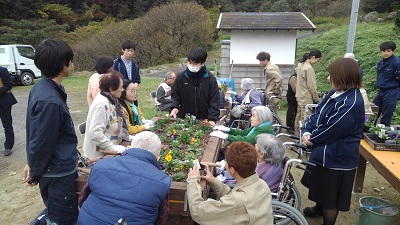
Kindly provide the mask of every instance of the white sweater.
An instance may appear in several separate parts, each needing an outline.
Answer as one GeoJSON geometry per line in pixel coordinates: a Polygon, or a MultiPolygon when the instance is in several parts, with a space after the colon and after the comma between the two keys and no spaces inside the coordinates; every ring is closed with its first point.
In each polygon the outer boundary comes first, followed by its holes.
{"type": "Polygon", "coordinates": [[[99,93],[98,93],[90,106],[86,122],[86,127],[83,148],[84,154],[86,158],[92,159],[99,156],[105,155],[98,151],[102,149],[108,150],[112,150],[114,146],[120,144],[122,140],[119,136],[119,134],[122,128],[118,126],[118,120],[123,120],[123,118],[117,117],[116,107],[105,97],[99,93]]]}

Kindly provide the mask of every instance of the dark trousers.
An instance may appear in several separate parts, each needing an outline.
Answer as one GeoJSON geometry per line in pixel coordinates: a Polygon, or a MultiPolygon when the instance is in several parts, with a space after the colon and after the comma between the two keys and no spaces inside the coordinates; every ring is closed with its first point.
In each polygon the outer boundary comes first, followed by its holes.
{"type": "Polygon", "coordinates": [[[58,225],[72,225],[76,223],[79,214],[77,197],[75,191],[75,180],[78,176],[76,172],[72,174],[62,177],[41,177],[39,182],[40,192],[44,203],[46,208],[41,214],[45,213],[50,220],[58,225]]]}
{"type": "Polygon", "coordinates": [[[392,89],[379,89],[377,94],[374,100],[373,99],[373,103],[379,107],[378,116],[382,116],[380,123],[385,125],[386,126],[390,126],[393,114],[396,108],[397,103],[400,97],[400,88],[396,88],[392,89]]]}
{"type": "Polygon", "coordinates": [[[5,149],[12,149],[14,145],[14,132],[12,124],[12,116],[11,111],[12,107],[11,106],[7,108],[0,107],[0,118],[4,128],[5,134],[5,140],[4,145],[5,149]]]}
{"type": "Polygon", "coordinates": [[[297,102],[294,104],[289,104],[288,102],[288,107],[286,115],[286,126],[293,130],[294,130],[294,124],[296,116],[297,110],[297,102]]]}

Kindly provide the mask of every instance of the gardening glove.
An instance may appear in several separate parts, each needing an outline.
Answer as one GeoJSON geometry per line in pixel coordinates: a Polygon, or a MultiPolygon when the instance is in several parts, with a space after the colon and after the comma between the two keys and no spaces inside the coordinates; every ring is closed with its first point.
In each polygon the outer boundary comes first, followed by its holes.
{"type": "Polygon", "coordinates": [[[148,123],[146,124],[144,124],[146,130],[148,130],[152,128],[154,126],[152,124],[148,123]]]}
{"type": "Polygon", "coordinates": [[[145,124],[150,124],[152,128],[154,126],[154,122],[151,120],[142,120],[142,123],[145,124]]]}
{"type": "Polygon", "coordinates": [[[229,134],[224,133],[221,131],[214,131],[210,133],[210,136],[218,137],[218,138],[226,140],[224,139],[227,139],[228,135],[229,134]]]}
{"type": "Polygon", "coordinates": [[[126,149],[126,147],[121,145],[113,145],[112,148],[112,150],[117,152],[120,153],[124,152],[126,149]]]}
{"type": "Polygon", "coordinates": [[[217,130],[225,132],[229,132],[230,130],[230,128],[220,125],[216,125],[218,126],[214,126],[213,129],[213,130],[217,130]]]}

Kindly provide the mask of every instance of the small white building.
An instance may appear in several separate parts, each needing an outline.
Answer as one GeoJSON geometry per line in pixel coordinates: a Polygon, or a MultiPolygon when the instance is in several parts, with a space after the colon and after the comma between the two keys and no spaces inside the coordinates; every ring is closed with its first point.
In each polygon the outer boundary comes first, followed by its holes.
{"type": "Polygon", "coordinates": [[[240,83],[241,78],[248,77],[252,78],[258,87],[265,88],[265,80],[262,74],[262,70],[256,57],[258,53],[263,51],[268,52],[271,56],[271,62],[279,66],[284,78],[284,93],[286,93],[288,79],[293,72],[294,67],[297,62],[295,62],[297,39],[297,30],[309,30],[314,31],[316,27],[302,12],[260,12],[256,13],[248,12],[233,12],[231,13],[221,13],[218,22],[217,29],[230,33],[230,40],[221,41],[221,62],[220,73],[221,77],[229,77],[231,73],[234,79],[236,88],[240,83]]]}

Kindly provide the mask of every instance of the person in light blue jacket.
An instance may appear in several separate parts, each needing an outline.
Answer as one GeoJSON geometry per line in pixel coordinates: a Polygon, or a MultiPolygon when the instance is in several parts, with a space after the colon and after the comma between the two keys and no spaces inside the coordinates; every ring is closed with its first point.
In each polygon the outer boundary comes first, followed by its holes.
{"type": "Polygon", "coordinates": [[[357,62],[352,59],[346,58],[342,58],[336,60],[329,65],[328,69],[332,89],[318,106],[305,124],[302,138],[303,144],[310,146],[312,151],[309,161],[317,165],[311,168],[311,175],[303,177],[302,184],[306,183],[309,188],[308,198],[316,203],[316,206],[304,208],[304,216],[312,217],[318,214],[323,216],[323,225],[334,225],[339,211],[349,211],[350,207],[351,195],[354,178],[359,159],[359,145],[362,135],[362,131],[364,123],[364,104],[362,96],[359,90],[361,86],[361,75],[357,62]],[[308,178],[307,183],[303,180],[308,178]]]}

